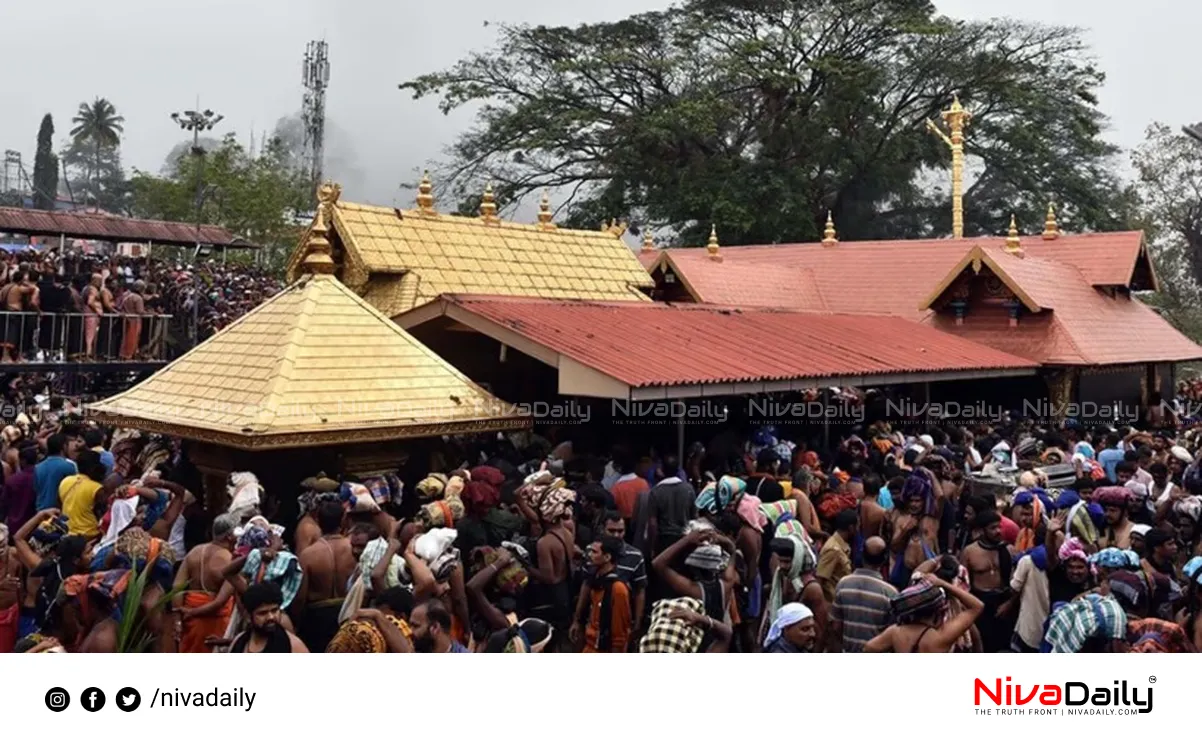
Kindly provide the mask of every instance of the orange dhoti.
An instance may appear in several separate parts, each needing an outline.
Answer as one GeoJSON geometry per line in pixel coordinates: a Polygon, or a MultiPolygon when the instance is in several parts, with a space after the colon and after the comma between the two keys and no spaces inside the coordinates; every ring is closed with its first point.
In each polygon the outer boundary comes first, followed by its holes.
{"type": "MultiPolygon", "coordinates": [[[[232,596],[219,611],[210,615],[181,619],[181,637],[179,645],[179,653],[211,653],[213,649],[205,645],[205,638],[212,636],[222,637],[225,633],[234,605],[232,596]]],[[[210,603],[216,595],[201,591],[189,591],[184,594],[183,607],[195,609],[210,603]]]]}
{"type": "Polygon", "coordinates": [[[134,359],[137,353],[139,345],[142,327],[142,317],[125,317],[124,330],[120,352],[120,358],[124,360],[129,360],[134,359]]]}

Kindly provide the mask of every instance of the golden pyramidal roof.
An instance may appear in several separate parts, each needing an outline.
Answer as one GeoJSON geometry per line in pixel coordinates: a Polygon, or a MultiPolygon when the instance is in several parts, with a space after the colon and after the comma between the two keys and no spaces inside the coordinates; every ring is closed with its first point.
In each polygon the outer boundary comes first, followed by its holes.
{"type": "MultiPolygon", "coordinates": [[[[391,318],[445,294],[481,294],[564,299],[650,301],[640,289],[654,284],[633,251],[613,231],[549,228],[547,222],[526,224],[490,218],[456,216],[419,209],[398,209],[336,201],[329,205],[330,238],[338,268],[337,276],[351,289],[391,318]]],[[[288,278],[294,280],[306,272],[301,264],[309,237],[306,233],[288,264],[288,278]]]]}
{"type": "Polygon", "coordinates": [[[291,448],[524,428],[529,422],[513,414],[511,407],[480,388],[329,274],[304,277],[137,386],[92,406],[97,418],[110,423],[250,450],[291,448]]]}

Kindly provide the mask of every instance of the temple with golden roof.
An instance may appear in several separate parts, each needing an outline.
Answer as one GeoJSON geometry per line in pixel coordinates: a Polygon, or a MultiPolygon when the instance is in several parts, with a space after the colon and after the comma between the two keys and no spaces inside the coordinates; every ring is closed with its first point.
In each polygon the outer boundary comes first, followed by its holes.
{"type": "MultiPolygon", "coordinates": [[[[398,209],[343,202],[339,187],[325,193],[335,274],[341,282],[387,316],[394,317],[446,294],[474,294],[609,301],[618,300],[646,301],[651,279],[621,238],[624,228],[616,225],[600,231],[563,229],[554,224],[548,198],[544,195],[536,225],[500,220],[491,187],[484,192],[478,218],[443,214],[436,209],[428,172],[420,184],[415,209],[398,209]]],[[[291,258],[287,270],[289,280],[296,280],[304,271],[302,262],[307,235],[291,258]]]]}
{"type": "MultiPolygon", "coordinates": [[[[970,384],[970,393],[1046,397],[1055,405],[1086,399],[1144,399],[1171,384],[1174,363],[1202,358],[1202,350],[1134,296],[1159,284],[1140,232],[1063,235],[1051,207],[1041,234],[1024,238],[1013,218],[1005,237],[962,237],[963,128],[970,116],[957,100],[944,116],[950,131],[929,125],[952,148],[955,237],[943,240],[843,242],[829,213],[821,243],[724,247],[713,224],[705,248],[656,248],[647,234],[637,254],[622,239],[626,226],[615,221],[594,231],[559,228],[544,195],[535,225],[501,220],[491,187],[485,190],[477,217],[439,213],[428,174],[422,178],[413,210],[347,203],[334,183],[320,188],[317,215],[288,264],[288,288],[144,382],[94,407],[102,422],[184,437],[196,443],[189,455],[222,492],[225,473],[257,463],[294,471],[298,453],[309,469],[358,474],[394,467],[413,442],[438,436],[524,428],[533,421],[509,405],[580,398],[628,403],[721,398],[725,412],[732,401],[843,386],[904,388],[930,400],[931,385],[970,384]]],[[[644,427],[625,427],[615,436],[639,436],[644,427]]],[[[676,444],[684,448],[684,418],[679,419],[676,444]]],[[[946,397],[967,388],[946,386],[946,397]]]]}

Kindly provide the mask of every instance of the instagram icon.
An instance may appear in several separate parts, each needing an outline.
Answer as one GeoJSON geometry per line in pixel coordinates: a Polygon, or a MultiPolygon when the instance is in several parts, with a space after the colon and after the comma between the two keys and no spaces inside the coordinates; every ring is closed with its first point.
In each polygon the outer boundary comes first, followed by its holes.
{"type": "Polygon", "coordinates": [[[60,687],[54,687],[47,691],[45,697],[45,704],[50,711],[56,712],[60,712],[66,709],[70,703],[70,695],[66,690],[60,687]]]}

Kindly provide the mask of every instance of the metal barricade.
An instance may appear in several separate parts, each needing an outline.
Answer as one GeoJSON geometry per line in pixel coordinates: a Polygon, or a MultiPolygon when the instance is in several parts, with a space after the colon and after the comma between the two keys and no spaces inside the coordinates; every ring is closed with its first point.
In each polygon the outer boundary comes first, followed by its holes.
{"type": "Polygon", "coordinates": [[[44,313],[0,311],[0,363],[53,363],[73,361],[93,361],[130,362],[166,360],[168,328],[173,316],[162,314],[130,315],[126,314],[44,313]]]}

